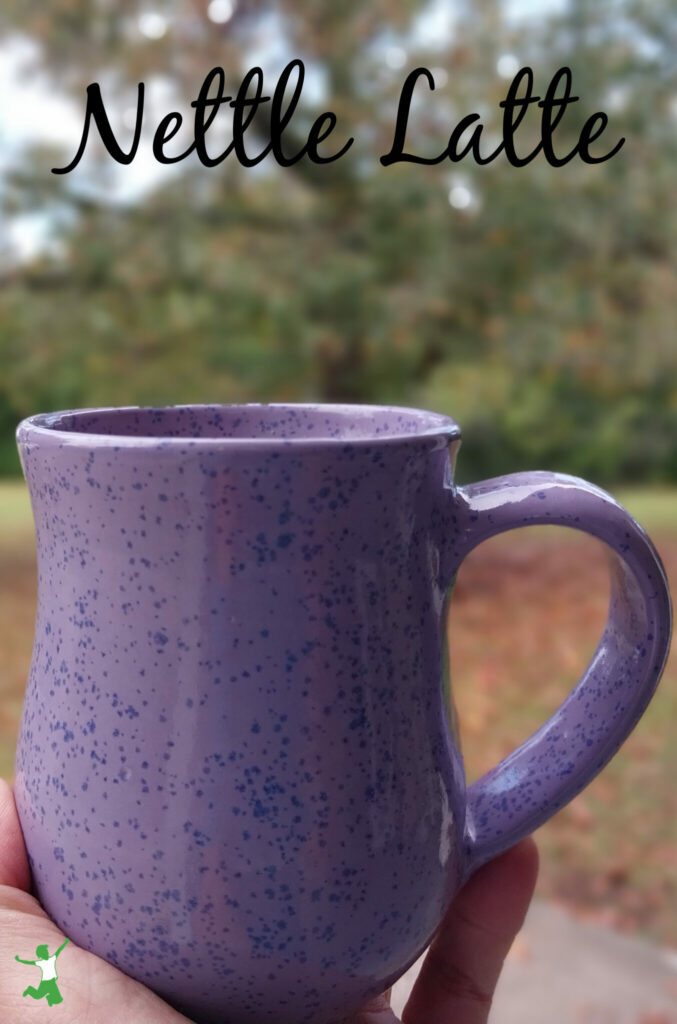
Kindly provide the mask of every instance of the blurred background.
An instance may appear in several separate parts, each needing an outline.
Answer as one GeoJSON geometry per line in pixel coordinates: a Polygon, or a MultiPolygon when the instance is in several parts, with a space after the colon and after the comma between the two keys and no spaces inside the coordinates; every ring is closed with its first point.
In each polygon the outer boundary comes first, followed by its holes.
{"type": "MultiPolygon", "coordinates": [[[[32,641],[35,593],[32,526],[14,443],[15,423],[33,412],[92,405],[289,400],[396,402],[448,412],[464,426],[459,481],[530,468],[556,469],[589,477],[618,495],[653,535],[672,578],[677,571],[677,2],[670,0],[277,0],[2,0],[0,31],[0,771],[9,776],[32,641]],[[191,102],[210,68],[222,65],[232,92],[248,67],[262,65],[269,94],[283,66],[301,56],[308,72],[301,108],[287,136],[290,152],[316,114],[329,108],[338,114],[337,143],[354,134],[354,148],[334,165],[242,168],[231,158],[209,171],[192,159],[163,168],[152,159],[151,138],[162,115],[179,109],[188,119],[171,148],[180,153],[191,140],[191,102]],[[551,168],[542,158],[517,170],[505,162],[381,166],[377,158],[390,149],[399,92],[409,69],[425,64],[435,76],[435,93],[420,85],[409,125],[410,146],[416,153],[437,155],[462,115],[481,113],[485,153],[500,140],[500,102],[518,68],[531,64],[541,96],[558,67],[571,66],[576,96],[557,133],[559,151],[569,152],[589,114],[605,109],[611,122],[599,145],[605,151],[626,135],[625,147],[608,163],[551,168]],[[75,172],[57,178],[49,170],[70,163],[82,134],[86,85],[99,81],[111,122],[123,149],[132,143],[139,80],[148,90],[141,147],[131,166],[116,165],[91,134],[87,155],[75,172]]],[[[501,537],[474,553],[459,578],[452,606],[452,665],[470,776],[474,778],[526,737],[569,690],[600,636],[608,598],[605,557],[597,544],[566,531],[533,531],[501,537]]],[[[544,859],[539,894],[613,927],[677,950],[677,667],[672,661],[656,700],[621,754],[590,788],[540,833],[544,859]]],[[[228,144],[229,117],[223,109],[208,136],[212,153],[228,144]]],[[[519,131],[526,152],[540,136],[536,114],[519,131]]]]}

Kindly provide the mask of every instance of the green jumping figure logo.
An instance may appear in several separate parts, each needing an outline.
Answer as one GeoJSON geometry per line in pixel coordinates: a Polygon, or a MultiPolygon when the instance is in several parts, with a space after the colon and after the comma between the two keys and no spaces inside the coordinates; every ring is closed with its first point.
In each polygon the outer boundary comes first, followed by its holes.
{"type": "Polygon", "coordinates": [[[23,993],[23,997],[30,996],[36,1000],[45,997],[49,1006],[61,1003],[63,999],[57,985],[57,975],[56,962],[57,958],[69,941],[67,937],[56,952],[50,956],[47,945],[39,945],[36,949],[36,960],[23,960],[17,955],[14,959],[23,964],[38,966],[42,973],[42,980],[38,988],[31,986],[27,987],[23,993]]]}

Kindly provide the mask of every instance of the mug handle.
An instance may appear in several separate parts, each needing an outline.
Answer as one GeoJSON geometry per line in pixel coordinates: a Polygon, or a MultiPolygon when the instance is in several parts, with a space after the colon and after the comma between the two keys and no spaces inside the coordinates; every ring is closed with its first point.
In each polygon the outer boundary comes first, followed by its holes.
{"type": "Polygon", "coordinates": [[[506,530],[532,525],[551,524],[579,529],[605,542],[610,547],[611,593],[608,621],[596,652],[578,684],[551,718],[515,751],[468,788],[464,841],[464,875],[466,879],[480,866],[536,829],[584,788],[610,760],[643,714],[658,684],[668,654],[671,629],[671,603],[665,572],[656,550],[642,528],[614,498],[596,486],[573,476],[544,472],[526,472],[495,478],[457,489],[454,503],[460,548],[455,552],[457,564],[479,543],[506,530]]]}

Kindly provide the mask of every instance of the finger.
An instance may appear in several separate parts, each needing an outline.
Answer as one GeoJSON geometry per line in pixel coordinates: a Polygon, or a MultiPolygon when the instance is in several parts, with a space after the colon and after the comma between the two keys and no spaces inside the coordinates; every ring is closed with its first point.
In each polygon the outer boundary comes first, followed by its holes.
{"type": "Polygon", "coordinates": [[[403,1014],[404,1024],[448,1024],[452,1020],[468,1024],[486,1024],[495,987],[507,953],[523,923],[535,886],[538,870],[538,852],[533,839],[527,839],[485,866],[474,875],[454,900],[430,947],[403,1014]]]}
{"type": "Polygon", "coordinates": [[[396,1016],[390,1007],[387,1005],[380,1010],[364,1011],[355,1019],[354,1024],[401,1024],[400,1020],[396,1016]]]}
{"type": "Polygon", "coordinates": [[[28,892],[31,887],[30,869],[22,832],[16,809],[12,788],[5,779],[0,778],[0,885],[10,886],[28,892]]]}
{"type": "Polygon", "coordinates": [[[385,992],[368,1003],[361,1012],[350,1024],[402,1024],[395,1015],[390,1007],[390,1000],[392,989],[390,988],[385,992]]]}

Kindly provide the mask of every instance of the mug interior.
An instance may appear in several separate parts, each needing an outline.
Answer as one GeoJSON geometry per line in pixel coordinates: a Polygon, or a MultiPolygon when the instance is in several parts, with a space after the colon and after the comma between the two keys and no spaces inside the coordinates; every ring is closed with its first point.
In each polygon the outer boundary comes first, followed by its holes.
{"type": "Polygon", "coordinates": [[[159,408],[117,408],[81,410],[47,414],[30,418],[29,425],[72,434],[165,439],[236,439],[245,441],[272,440],[293,441],[378,440],[435,435],[441,435],[448,439],[459,434],[458,425],[447,416],[422,410],[398,407],[355,405],[279,404],[252,404],[248,405],[190,405],[159,408]]]}

